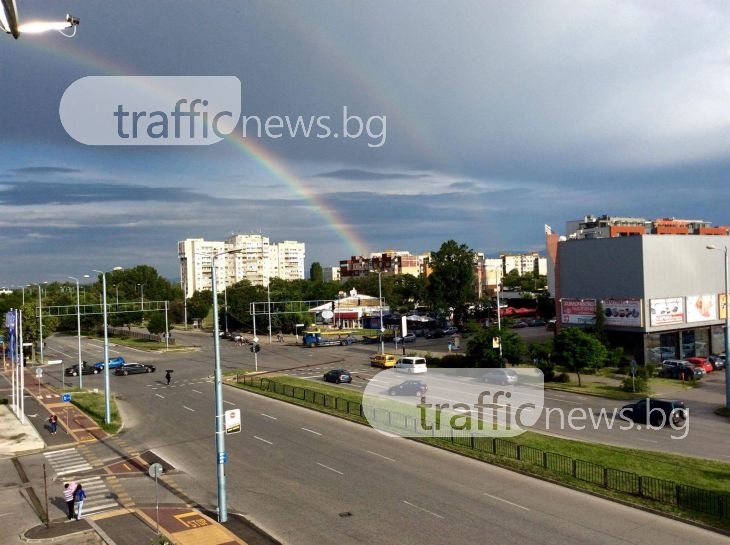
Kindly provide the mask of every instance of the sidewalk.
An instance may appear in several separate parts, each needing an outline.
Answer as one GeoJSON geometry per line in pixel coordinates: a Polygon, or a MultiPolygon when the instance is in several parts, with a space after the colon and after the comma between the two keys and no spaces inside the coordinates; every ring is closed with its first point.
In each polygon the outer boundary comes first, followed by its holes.
{"type": "MultiPolygon", "coordinates": [[[[118,503],[118,508],[86,514],[82,520],[67,521],[58,489],[66,476],[54,475],[52,480],[53,491],[46,492],[37,467],[31,467],[34,454],[51,454],[75,447],[93,455],[95,449],[118,454],[118,448],[106,445],[113,440],[90,418],[70,403],[64,403],[57,393],[43,386],[37,389],[32,376],[26,371],[26,390],[24,399],[26,416],[21,421],[9,405],[0,405],[0,471],[4,476],[4,487],[0,489],[0,502],[3,506],[3,530],[0,545],[23,543],[44,543],[94,545],[135,545],[159,543],[159,535],[178,545],[244,545],[275,544],[274,540],[252,529],[246,521],[229,514],[229,521],[223,524],[217,522],[215,513],[205,513],[190,505],[190,500],[163,486],[154,486],[155,481],[147,476],[149,463],[139,457],[132,460],[121,457],[117,464],[100,465],[89,470],[81,470],[79,480],[90,478],[103,479],[111,484],[110,501],[118,503]],[[51,411],[58,415],[58,433],[51,435],[46,427],[51,411]],[[43,524],[47,505],[50,519],[49,525],[43,524]],[[121,479],[119,466],[124,466],[127,473],[121,479]],[[52,497],[50,506],[45,494],[52,497]]],[[[10,385],[0,384],[0,398],[10,398],[10,385]]],[[[41,475],[45,481],[45,463],[41,475]]]]}

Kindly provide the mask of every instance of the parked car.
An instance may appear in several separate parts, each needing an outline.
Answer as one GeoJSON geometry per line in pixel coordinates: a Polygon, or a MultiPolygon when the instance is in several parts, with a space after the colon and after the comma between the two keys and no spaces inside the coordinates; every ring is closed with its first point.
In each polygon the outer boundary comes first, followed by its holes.
{"type": "Polygon", "coordinates": [[[708,357],[708,361],[712,364],[714,369],[716,370],[720,369],[724,369],[726,364],[725,355],[723,354],[717,355],[719,354],[713,354],[708,357]]]}
{"type": "Polygon", "coordinates": [[[347,370],[343,369],[334,369],[325,373],[323,376],[324,381],[329,382],[337,383],[338,384],[343,382],[348,383],[352,383],[352,378],[350,374],[347,370]]]}
{"type": "Polygon", "coordinates": [[[682,401],[651,398],[644,398],[634,403],[624,406],[620,412],[621,416],[638,424],[650,424],[654,426],[666,425],[671,423],[675,425],[681,424],[686,418],[686,408],[682,401]]]}
{"type": "Polygon", "coordinates": [[[426,338],[440,338],[444,336],[444,331],[441,329],[433,329],[426,332],[425,335],[426,338]]]}
{"type": "Polygon", "coordinates": [[[394,368],[396,372],[411,373],[409,374],[423,373],[427,373],[427,366],[426,359],[422,357],[401,357],[396,363],[394,368]]]}
{"type": "Polygon", "coordinates": [[[458,328],[454,326],[451,326],[444,329],[443,332],[446,336],[455,334],[459,332],[458,328]]]}
{"type": "Polygon", "coordinates": [[[556,329],[557,320],[554,317],[547,322],[546,326],[545,326],[547,331],[555,331],[556,329]]]}
{"type": "Polygon", "coordinates": [[[527,321],[528,326],[531,327],[545,326],[546,322],[544,320],[537,318],[533,319],[531,319],[527,321]]]}
{"type": "Polygon", "coordinates": [[[713,372],[714,368],[713,364],[709,362],[707,358],[703,357],[689,357],[685,359],[696,367],[700,367],[707,373],[713,372]]]}
{"type": "MultiPolygon", "coordinates": [[[[115,369],[122,366],[125,362],[124,358],[120,356],[120,357],[109,358],[109,369],[115,369]]],[[[104,370],[104,361],[94,363],[94,367],[100,370],[104,370]]]]}
{"type": "Polygon", "coordinates": [[[406,343],[415,342],[416,340],[416,336],[413,332],[409,332],[404,336],[399,336],[395,337],[394,341],[397,343],[406,343]]]}
{"type": "MultiPolygon", "coordinates": [[[[81,366],[81,374],[85,375],[92,374],[97,374],[101,371],[94,366],[89,365],[84,361],[81,366]]],[[[77,364],[66,368],[64,372],[66,376],[74,376],[74,377],[79,375],[79,365],[77,364]]]]}
{"type": "Polygon", "coordinates": [[[513,369],[499,368],[489,368],[482,376],[483,382],[505,385],[517,384],[518,380],[518,375],[513,369]]]}
{"type": "Polygon", "coordinates": [[[418,396],[424,396],[428,389],[427,383],[419,380],[408,380],[397,385],[391,386],[388,390],[388,394],[392,396],[402,395],[407,396],[411,395],[418,396]]]}
{"type": "Polygon", "coordinates": [[[696,367],[686,360],[663,360],[660,371],[660,375],[665,377],[685,380],[694,379],[700,379],[705,375],[705,371],[701,367],[696,367]]]}
{"type": "Polygon", "coordinates": [[[524,328],[528,327],[528,323],[522,320],[517,320],[519,321],[514,322],[512,326],[512,328],[524,328]]]}
{"type": "Polygon", "coordinates": [[[151,373],[155,371],[156,367],[152,365],[143,364],[137,363],[126,363],[115,369],[114,374],[117,375],[124,376],[132,374],[151,373]]]}

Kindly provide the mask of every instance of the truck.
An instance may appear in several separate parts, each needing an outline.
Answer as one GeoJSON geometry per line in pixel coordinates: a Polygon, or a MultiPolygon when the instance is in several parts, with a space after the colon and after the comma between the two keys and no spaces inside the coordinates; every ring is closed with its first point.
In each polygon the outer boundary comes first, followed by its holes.
{"type": "Polygon", "coordinates": [[[344,334],[337,333],[329,334],[325,334],[319,331],[305,331],[303,334],[303,345],[310,348],[322,346],[346,346],[351,344],[356,341],[350,333],[344,334]]]}

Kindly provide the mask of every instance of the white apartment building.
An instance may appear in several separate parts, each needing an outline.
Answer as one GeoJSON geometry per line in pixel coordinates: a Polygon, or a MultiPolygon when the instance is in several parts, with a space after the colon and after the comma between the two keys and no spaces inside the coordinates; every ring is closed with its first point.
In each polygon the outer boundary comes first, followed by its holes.
{"type": "Polygon", "coordinates": [[[187,299],[197,291],[212,290],[212,264],[214,255],[219,254],[216,260],[216,282],[219,293],[229,286],[247,278],[253,285],[268,286],[269,280],[277,277],[285,280],[304,279],[305,243],[293,241],[286,241],[271,244],[268,237],[258,234],[234,235],[223,241],[206,241],[202,238],[188,239],[178,242],[178,256],[180,261],[181,285],[187,299]]]}

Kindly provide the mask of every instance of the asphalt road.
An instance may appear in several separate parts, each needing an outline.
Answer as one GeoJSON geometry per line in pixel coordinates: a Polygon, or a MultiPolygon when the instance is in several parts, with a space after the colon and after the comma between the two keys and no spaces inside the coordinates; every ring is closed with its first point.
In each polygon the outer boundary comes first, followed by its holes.
{"type": "MultiPolygon", "coordinates": [[[[228,511],[241,512],[287,543],[416,543],[420,545],[481,542],[498,543],[645,543],[727,543],[727,538],[689,526],[480,463],[402,439],[385,436],[369,428],[234,389],[223,388],[224,409],[239,407],[243,414],[243,432],[225,436],[228,461],[225,467],[228,511]]],[[[125,419],[124,440],[137,448],[154,452],[179,471],[178,480],[187,494],[204,506],[217,505],[215,426],[212,374],[212,337],[196,335],[201,351],[150,355],[125,349],[118,351],[128,359],[158,365],[156,374],[109,378],[125,419]],[[164,369],[174,369],[172,385],[164,385],[164,369]]],[[[295,346],[264,346],[259,358],[260,368],[312,366],[302,372],[317,376],[322,368],[344,359],[351,371],[359,361],[365,374],[368,353],[378,349],[360,346],[307,349],[295,346]]],[[[222,368],[251,368],[253,354],[229,341],[221,342],[222,368]]],[[[75,362],[75,338],[53,338],[49,343],[48,354],[72,354],[75,362]]],[[[85,360],[102,359],[98,341],[84,342],[85,360]]],[[[84,376],[86,387],[102,387],[102,376],[84,376]]],[[[44,379],[54,381],[54,369],[44,379]]],[[[571,405],[563,398],[554,401],[571,405]]]]}

